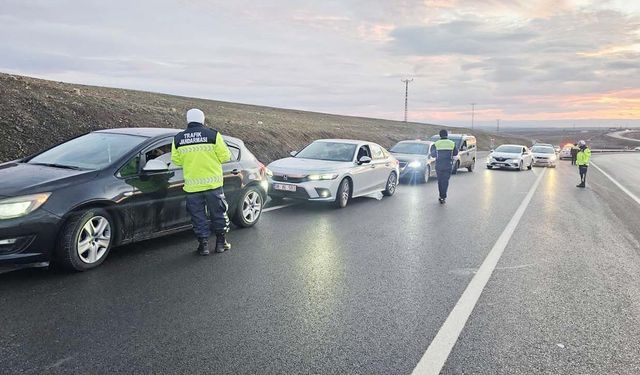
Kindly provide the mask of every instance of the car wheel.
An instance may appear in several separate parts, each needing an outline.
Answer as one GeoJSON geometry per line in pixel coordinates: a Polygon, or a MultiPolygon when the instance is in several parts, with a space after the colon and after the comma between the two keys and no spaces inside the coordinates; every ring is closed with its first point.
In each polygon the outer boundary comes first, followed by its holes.
{"type": "Polygon", "coordinates": [[[469,172],[473,172],[475,165],[476,160],[474,158],[472,162],[467,169],[469,172]]]}
{"type": "Polygon", "coordinates": [[[264,204],[264,200],[262,195],[256,186],[249,186],[241,196],[237,206],[236,212],[232,219],[233,223],[241,227],[250,227],[256,224],[261,215],[264,204]]]}
{"type": "Polygon", "coordinates": [[[518,171],[523,171],[524,165],[522,159],[519,163],[519,166],[518,171]]]}
{"type": "Polygon", "coordinates": [[[533,161],[532,161],[527,168],[528,170],[532,170],[533,165],[533,161]]]}
{"type": "Polygon", "coordinates": [[[425,168],[425,173],[423,177],[423,182],[426,183],[429,181],[431,173],[431,169],[430,165],[427,165],[426,170],[425,168]]]}
{"type": "Polygon", "coordinates": [[[59,265],[69,270],[76,271],[85,271],[99,266],[106,258],[112,246],[116,234],[114,223],[110,215],[104,209],[89,209],[89,210],[72,215],[67,221],[63,227],[59,238],[54,261],[59,265]]]}
{"type": "Polygon", "coordinates": [[[348,203],[351,196],[351,184],[349,179],[345,178],[341,182],[338,188],[336,197],[335,204],[337,208],[342,208],[346,207],[348,203]]]}
{"type": "Polygon", "coordinates": [[[490,165],[487,165],[486,168],[488,169],[492,169],[494,168],[490,165]]]}
{"type": "Polygon", "coordinates": [[[457,174],[458,170],[460,167],[460,162],[458,159],[455,164],[452,170],[451,174],[457,174]]]}
{"type": "Polygon", "coordinates": [[[383,192],[383,195],[387,196],[391,196],[395,193],[397,186],[397,179],[396,172],[391,172],[387,180],[386,188],[383,192]]]}

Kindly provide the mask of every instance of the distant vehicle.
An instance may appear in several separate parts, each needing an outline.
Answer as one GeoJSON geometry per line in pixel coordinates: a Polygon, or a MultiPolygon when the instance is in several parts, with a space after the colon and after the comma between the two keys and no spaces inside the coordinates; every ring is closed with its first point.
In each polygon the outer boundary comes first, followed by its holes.
{"type": "Polygon", "coordinates": [[[529,149],[523,145],[501,145],[491,152],[487,158],[486,164],[488,169],[499,168],[513,169],[517,170],[532,169],[533,163],[533,157],[529,149]]]}
{"type": "MultiPolygon", "coordinates": [[[[458,156],[454,157],[453,162],[452,174],[457,174],[458,169],[466,167],[469,172],[473,172],[475,166],[477,149],[476,139],[474,136],[465,134],[449,134],[448,138],[454,142],[458,151],[458,156]]],[[[434,142],[440,139],[439,135],[435,135],[431,137],[431,141],[434,142]]]]}
{"type": "Polygon", "coordinates": [[[389,152],[377,144],[360,140],[325,139],[314,141],[299,152],[292,152],[290,157],[275,161],[268,165],[269,185],[269,194],[272,199],[290,198],[324,202],[333,202],[339,208],[345,207],[351,198],[382,192],[385,196],[391,196],[395,193],[399,176],[399,163],[389,152]]]}
{"type": "Polygon", "coordinates": [[[571,152],[571,150],[573,146],[564,146],[560,152],[559,154],[559,158],[560,160],[565,159],[572,159],[571,152]]]}
{"type": "Polygon", "coordinates": [[[553,147],[544,146],[536,145],[532,147],[531,151],[533,158],[533,166],[542,166],[555,168],[557,159],[556,153],[553,147]]]}
{"type": "MultiPolygon", "coordinates": [[[[65,142],[39,154],[0,165],[0,238],[0,263],[25,264],[52,261],[68,269],[82,271],[97,267],[106,259],[112,247],[182,231],[192,226],[186,207],[182,169],[170,163],[172,138],[181,130],[154,128],[132,128],[104,130],[89,133],[65,142]]],[[[224,136],[232,154],[232,160],[223,165],[225,194],[229,205],[229,213],[234,223],[245,228],[256,224],[261,215],[267,184],[265,168],[244,145],[240,139],[224,136]]]]}
{"type": "Polygon", "coordinates": [[[417,140],[400,141],[389,150],[392,155],[399,161],[400,177],[400,181],[419,182],[427,182],[435,171],[435,158],[431,157],[431,151],[433,147],[433,142],[417,140]]]}
{"type": "Polygon", "coordinates": [[[640,151],[640,145],[639,147],[635,147],[634,150],[635,151],[640,151]]]}

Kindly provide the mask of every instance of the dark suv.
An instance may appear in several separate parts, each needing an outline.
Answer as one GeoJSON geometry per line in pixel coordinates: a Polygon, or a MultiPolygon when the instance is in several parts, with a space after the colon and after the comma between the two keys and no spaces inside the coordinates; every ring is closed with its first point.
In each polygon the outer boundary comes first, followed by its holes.
{"type": "MultiPolygon", "coordinates": [[[[67,268],[80,271],[100,266],[113,246],[166,235],[191,228],[190,218],[186,210],[182,170],[171,164],[171,145],[173,137],[180,130],[157,128],[131,128],[96,131],[70,140],[34,156],[0,165],[0,264],[15,263],[26,264],[52,261],[67,268]]],[[[225,194],[229,205],[229,215],[235,224],[242,227],[252,226],[259,220],[266,197],[266,183],[265,168],[245,146],[241,140],[231,137],[223,137],[232,154],[232,160],[223,165],[225,194]]]]}

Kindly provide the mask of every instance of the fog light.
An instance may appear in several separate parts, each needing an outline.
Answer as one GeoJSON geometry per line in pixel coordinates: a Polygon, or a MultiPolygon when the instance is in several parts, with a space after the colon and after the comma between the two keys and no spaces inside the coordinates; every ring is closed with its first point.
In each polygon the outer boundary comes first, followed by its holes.
{"type": "Polygon", "coordinates": [[[323,188],[315,188],[316,191],[320,198],[327,198],[331,196],[329,189],[323,188]]]}
{"type": "Polygon", "coordinates": [[[0,246],[3,245],[11,245],[15,244],[18,240],[18,238],[14,238],[12,239],[6,239],[0,240],[0,246]]]}

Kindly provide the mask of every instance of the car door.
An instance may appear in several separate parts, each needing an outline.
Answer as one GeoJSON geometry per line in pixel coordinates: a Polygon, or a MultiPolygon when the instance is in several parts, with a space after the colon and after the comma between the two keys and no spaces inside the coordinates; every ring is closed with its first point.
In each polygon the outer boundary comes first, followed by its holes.
{"type": "Polygon", "coordinates": [[[146,148],[126,164],[119,172],[121,177],[132,188],[128,202],[128,211],[133,225],[134,241],[155,236],[161,232],[189,225],[189,219],[186,209],[185,194],[183,190],[184,181],[181,169],[171,167],[170,163],[171,157],[171,146],[172,138],[165,138],[146,148]],[[167,170],[150,172],[143,170],[146,163],[155,159],[160,160],[167,164],[167,170]],[[138,165],[136,173],[132,173],[135,164],[138,165]]]}
{"type": "Polygon", "coordinates": [[[393,169],[390,159],[386,158],[382,149],[379,145],[373,143],[369,145],[372,155],[372,163],[375,167],[374,169],[373,167],[374,179],[371,189],[378,189],[382,190],[386,188],[387,178],[388,180],[389,175],[393,169]]]}
{"type": "Polygon", "coordinates": [[[469,162],[468,144],[464,137],[461,141],[459,152],[460,167],[462,168],[468,166],[469,162]]]}
{"type": "Polygon", "coordinates": [[[240,147],[230,142],[226,142],[231,154],[231,160],[222,165],[223,168],[224,184],[223,188],[226,200],[230,207],[233,207],[237,201],[242,190],[242,177],[240,159],[240,147]]]}
{"type": "Polygon", "coordinates": [[[355,155],[354,162],[355,164],[351,171],[351,176],[353,180],[353,191],[352,195],[355,196],[361,195],[371,190],[371,186],[375,183],[375,166],[372,161],[368,163],[360,164],[359,161],[362,156],[367,156],[371,158],[371,152],[368,145],[360,145],[355,155]]]}

